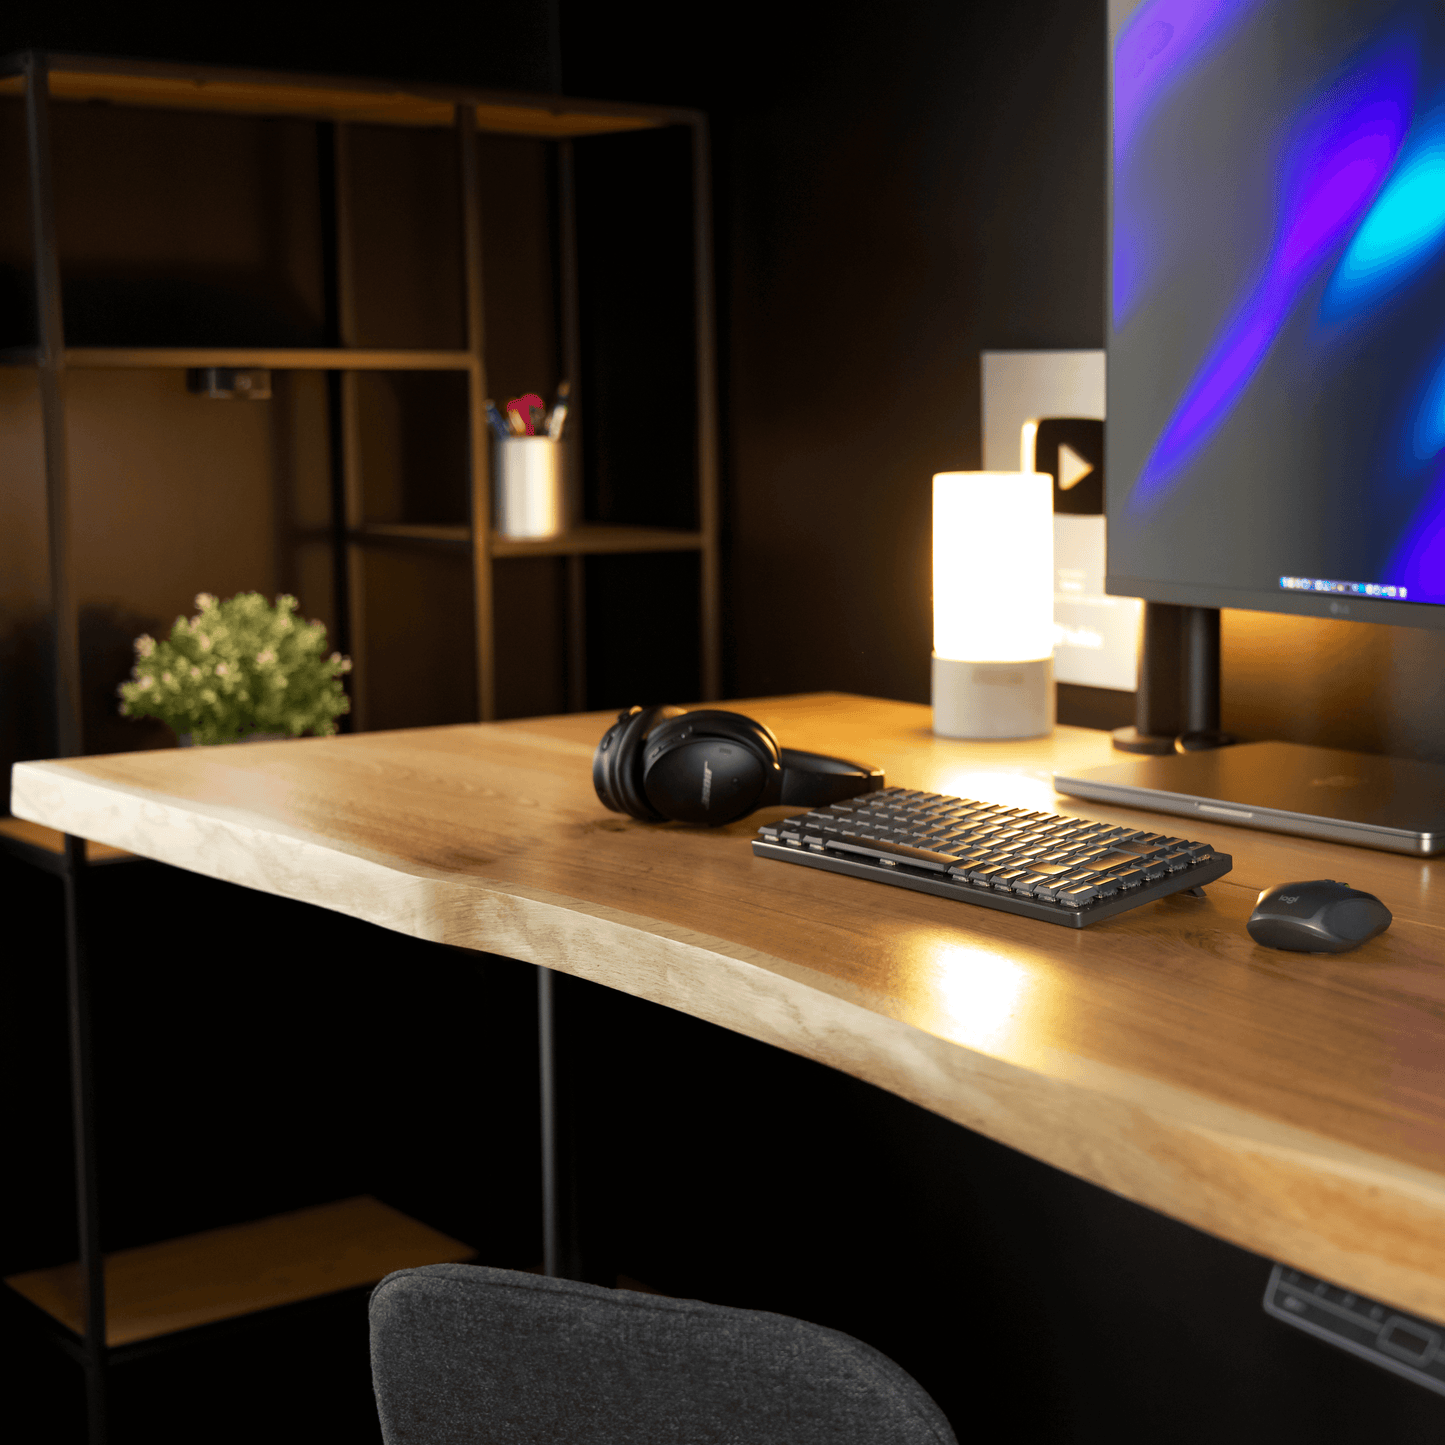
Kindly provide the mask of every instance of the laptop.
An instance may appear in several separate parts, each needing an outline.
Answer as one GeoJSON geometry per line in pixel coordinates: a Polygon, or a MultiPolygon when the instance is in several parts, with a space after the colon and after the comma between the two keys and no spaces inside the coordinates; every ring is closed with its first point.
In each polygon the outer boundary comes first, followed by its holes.
{"type": "Polygon", "coordinates": [[[1445,851],[1445,766],[1279,742],[1256,742],[1191,753],[1134,757],[1116,764],[1053,776],[1055,791],[1089,800],[1421,856],[1445,851]]]}

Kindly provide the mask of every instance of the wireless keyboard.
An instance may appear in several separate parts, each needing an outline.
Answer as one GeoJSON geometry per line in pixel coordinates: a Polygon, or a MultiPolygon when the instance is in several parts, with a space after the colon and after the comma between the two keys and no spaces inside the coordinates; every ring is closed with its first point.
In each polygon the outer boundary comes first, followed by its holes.
{"type": "Polygon", "coordinates": [[[1232,858],[1205,844],[1077,818],[925,792],[890,788],[762,826],[751,846],[758,856],[891,884],[1079,929],[1164,896],[1217,880],[1232,868],[1232,858]]]}

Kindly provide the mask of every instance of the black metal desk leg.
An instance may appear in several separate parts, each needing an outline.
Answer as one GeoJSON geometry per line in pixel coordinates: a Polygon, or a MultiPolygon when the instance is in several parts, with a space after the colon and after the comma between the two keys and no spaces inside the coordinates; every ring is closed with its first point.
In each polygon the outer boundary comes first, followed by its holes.
{"type": "Polygon", "coordinates": [[[577,1173],[574,1143],[574,1121],[566,1084],[566,1050],[561,1041],[557,978],[551,969],[538,965],[537,969],[541,1126],[543,1257],[544,1274],[553,1278],[583,1279],[577,1203],[577,1173]]]}
{"type": "Polygon", "coordinates": [[[66,835],[64,886],[66,920],[69,1039],[72,1095],[72,1118],[82,1299],[89,1445],[104,1445],[107,1432],[105,1377],[107,1360],[103,1259],[100,1240],[91,1018],[92,1014],[91,982],[86,952],[88,887],[84,839],[66,835]]]}
{"type": "Polygon", "coordinates": [[[536,968],[539,1045],[543,1254],[544,1275],[554,1278],[561,1278],[561,1228],[559,1214],[558,1148],[555,1018],[552,972],[539,964],[536,968]]]}

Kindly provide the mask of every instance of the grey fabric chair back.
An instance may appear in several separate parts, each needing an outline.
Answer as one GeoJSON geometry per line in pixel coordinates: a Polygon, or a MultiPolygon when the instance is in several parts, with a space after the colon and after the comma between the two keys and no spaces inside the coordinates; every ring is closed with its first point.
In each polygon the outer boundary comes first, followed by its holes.
{"type": "Polygon", "coordinates": [[[386,1445],[787,1445],[957,1445],[942,1412],[909,1375],[874,1349],[842,1333],[780,1315],[616,1290],[492,1268],[445,1264],[393,1272],[376,1287],[370,1301],[372,1375],[386,1445]]]}

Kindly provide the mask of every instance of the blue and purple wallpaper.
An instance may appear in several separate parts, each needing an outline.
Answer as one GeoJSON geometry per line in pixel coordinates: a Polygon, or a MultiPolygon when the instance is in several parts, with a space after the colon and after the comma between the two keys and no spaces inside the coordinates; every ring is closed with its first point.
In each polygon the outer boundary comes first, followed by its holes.
{"type": "Polygon", "coordinates": [[[1315,0],[1147,0],[1114,8],[1109,369],[1109,571],[1112,583],[1203,588],[1216,605],[1268,606],[1284,592],[1315,591],[1445,605],[1445,4],[1315,0]]]}

